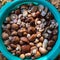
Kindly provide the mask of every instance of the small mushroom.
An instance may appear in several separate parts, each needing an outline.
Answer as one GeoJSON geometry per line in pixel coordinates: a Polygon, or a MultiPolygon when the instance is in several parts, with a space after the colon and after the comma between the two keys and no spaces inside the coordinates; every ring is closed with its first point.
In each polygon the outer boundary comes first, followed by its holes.
{"type": "Polygon", "coordinates": [[[24,17],[28,16],[28,11],[27,10],[23,10],[23,12],[22,12],[24,17]]]}
{"type": "Polygon", "coordinates": [[[6,45],[9,45],[11,43],[9,42],[11,41],[8,40],[4,41],[5,46],[6,45]]]}
{"type": "Polygon", "coordinates": [[[42,21],[37,21],[37,25],[38,23],[40,26],[41,22],[42,21]]]}
{"type": "Polygon", "coordinates": [[[32,51],[31,49],[31,54],[34,55],[36,54],[37,50],[38,49],[33,49],[32,51]]]}
{"type": "Polygon", "coordinates": [[[16,55],[20,55],[22,53],[20,51],[16,51],[16,55]]]}
{"type": "Polygon", "coordinates": [[[43,44],[40,42],[36,44],[37,47],[41,47],[43,44]]]}
{"type": "Polygon", "coordinates": [[[11,16],[10,17],[12,21],[16,19],[17,19],[17,15],[15,14],[11,14],[11,16]]]}
{"type": "Polygon", "coordinates": [[[31,33],[35,33],[35,28],[33,27],[29,27],[28,29],[28,33],[33,34],[31,33]]]}
{"type": "Polygon", "coordinates": [[[35,58],[37,58],[41,56],[41,54],[38,50],[35,55],[35,58]]]}
{"type": "Polygon", "coordinates": [[[9,24],[7,24],[6,27],[8,29],[10,29],[11,25],[9,24]]]}
{"type": "Polygon", "coordinates": [[[12,36],[17,35],[17,31],[13,31],[11,34],[12,36]]]}
{"type": "Polygon", "coordinates": [[[15,30],[19,29],[18,28],[18,25],[16,24],[12,24],[11,28],[15,30]]]}
{"type": "Polygon", "coordinates": [[[55,41],[51,40],[48,42],[48,46],[51,47],[54,45],[55,41]]]}
{"type": "Polygon", "coordinates": [[[34,17],[36,17],[36,13],[34,12],[30,14],[34,17]]]}
{"type": "Polygon", "coordinates": [[[28,38],[24,37],[21,37],[20,40],[26,43],[30,43],[29,42],[28,38]]]}
{"type": "Polygon", "coordinates": [[[12,39],[12,42],[18,43],[20,39],[19,38],[18,36],[14,36],[12,39]]]}
{"type": "Polygon", "coordinates": [[[44,6],[42,5],[37,6],[39,7],[39,11],[41,12],[44,8],[44,6]]]}
{"type": "Polygon", "coordinates": [[[38,38],[42,35],[41,34],[40,32],[37,32],[37,36],[38,38]]]}
{"type": "Polygon", "coordinates": [[[42,35],[39,40],[41,41],[39,42],[43,42],[44,41],[44,37],[42,35]]]}
{"type": "Polygon", "coordinates": [[[31,35],[28,39],[30,40],[28,41],[34,41],[37,35],[35,34],[31,35]]]}
{"type": "Polygon", "coordinates": [[[16,48],[17,51],[21,51],[21,46],[18,44],[16,48]]]}
{"type": "Polygon", "coordinates": [[[6,23],[8,23],[12,20],[11,19],[10,17],[6,17],[6,23]]]}
{"type": "Polygon", "coordinates": [[[30,50],[30,45],[22,45],[21,49],[22,47],[22,53],[28,53],[30,50]]]}
{"type": "Polygon", "coordinates": [[[18,14],[16,15],[20,14],[20,9],[16,9],[18,10],[15,10],[15,14],[18,14]]]}
{"type": "Polygon", "coordinates": [[[47,48],[48,42],[48,40],[46,39],[44,39],[43,44],[43,48],[47,48]]]}
{"type": "Polygon", "coordinates": [[[4,40],[8,39],[9,35],[7,33],[3,32],[2,35],[2,37],[4,40]]]}
{"type": "Polygon", "coordinates": [[[30,42],[29,44],[30,46],[34,46],[34,43],[30,42]]]}
{"type": "Polygon", "coordinates": [[[31,53],[26,53],[25,56],[27,57],[31,57],[31,53]]]}
{"type": "Polygon", "coordinates": [[[25,57],[24,53],[23,55],[22,53],[20,56],[21,59],[24,59],[25,57]]]}
{"type": "Polygon", "coordinates": [[[32,35],[29,34],[27,34],[27,38],[28,38],[32,35]]]}
{"type": "Polygon", "coordinates": [[[12,48],[16,48],[16,45],[15,44],[11,44],[10,45],[12,48]]]}
{"type": "Polygon", "coordinates": [[[12,50],[11,46],[9,46],[6,48],[10,51],[12,51],[12,50]]]}
{"type": "Polygon", "coordinates": [[[32,12],[36,12],[38,8],[38,6],[33,6],[31,9],[32,12]]]}
{"type": "Polygon", "coordinates": [[[34,43],[38,43],[39,41],[40,40],[36,38],[34,42],[34,43]]]}
{"type": "Polygon", "coordinates": [[[45,16],[46,14],[45,10],[44,12],[43,10],[41,13],[42,16],[45,16]]]}
{"type": "Polygon", "coordinates": [[[21,24],[21,20],[19,19],[18,18],[17,24],[20,25],[21,24]]]}
{"type": "Polygon", "coordinates": [[[41,47],[40,46],[39,50],[41,54],[46,54],[47,52],[47,50],[45,48],[41,47]]]}
{"type": "Polygon", "coordinates": [[[49,52],[52,48],[51,47],[47,47],[47,49],[49,52]]]}

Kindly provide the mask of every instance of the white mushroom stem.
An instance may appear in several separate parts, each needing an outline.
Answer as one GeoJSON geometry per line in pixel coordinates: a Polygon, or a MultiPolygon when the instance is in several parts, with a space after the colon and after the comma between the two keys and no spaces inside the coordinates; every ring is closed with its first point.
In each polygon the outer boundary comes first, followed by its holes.
{"type": "Polygon", "coordinates": [[[43,44],[43,48],[47,48],[48,40],[46,39],[44,39],[43,44]]]}

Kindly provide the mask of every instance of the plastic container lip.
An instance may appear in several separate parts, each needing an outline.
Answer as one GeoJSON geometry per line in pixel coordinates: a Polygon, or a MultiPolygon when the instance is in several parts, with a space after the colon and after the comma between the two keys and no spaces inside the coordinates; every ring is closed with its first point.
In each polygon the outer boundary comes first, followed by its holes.
{"type": "MultiPolygon", "coordinates": [[[[35,2],[41,4],[45,6],[47,6],[54,16],[57,21],[58,22],[59,26],[58,30],[60,31],[60,24],[59,24],[60,22],[60,17],[58,16],[60,16],[58,11],[56,10],[54,6],[52,6],[49,2],[41,0],[39,1],[40,0],[36,1],[32,0],[34,1],[29,2],[31,1],[28,2],[28,1],[23,2],[25,1],[20,2],[22,1],[15,1],[11,2],[11,3],[8,8],[8,4],[6,4],[2,9],[1,8],[2,12],[0,16],[0,36],[1,36],[1,30],[2,32],[1,27],[3,21],[2,20],[6,19],[2,17],[5,16],[6,13],[6,17],[8,15],[7,12],[8,14],[11,10],[11,8],[12,10],[15,5],[20,5],[18,4],[22,5],[20,4],[26,4],[30,2],[31,4],[31,2],[35,2]],[[3,8],[4,10],[5,11],[2,10],[3,8]],[[7,7],[7,8],[6,9],[6,7],[7,7]],[[8,11],[8,9],[9,9],[9,10],[8,11]]],[[[56,43],[53,48],[49,53],[44,56],[37,59],[35,60],[50,60],[52,56],[52,60],[58,55],[60,51],[59,50],[60,44],[59,39],[60,41],[60,37],[59,36],[60,36],[60,32],[59,31],[58,36],[58,38],[56,43]],[[58,51],[57,52],[57,50],[58,50],[58,51]]],[[[3,54],[5,56],[9,59],[7,60],[21,60],[19,58],[14,56],[8,52],[3,43],[2,39],[0,39],[0,47],[1,45],[0,50],[3,54]]],[[[27,58],[27,60],[28,60],[28,59],[27,58]]],[[[1,37],[0,37],[0,38],[1,38],[1,37]]]]}

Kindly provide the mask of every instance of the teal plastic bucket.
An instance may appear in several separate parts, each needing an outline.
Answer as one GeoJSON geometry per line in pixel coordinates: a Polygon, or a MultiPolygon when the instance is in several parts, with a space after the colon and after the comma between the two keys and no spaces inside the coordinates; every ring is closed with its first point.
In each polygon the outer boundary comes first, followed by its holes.
{"type": "MultiPolygon", "coordinates": [[[[14,0],[13,2],[9,2],[6,5],[2,7],[0,11],[0,50],[4,56],[9,60],[22,60],[18,57],[17,56],[14,56],[10,52],[9,53],[5,46],[2,39],[1,33],[2,34],[2,29],[1,26],[2,26],[4,20],[5,21],[6,16],[8,16],[8,15],[11,11],[17,8],[17,6],[22,5],[22,4],[29,4],[29,3],[34,3],[35,4],[38,5],[38,4],[41,4],[49,8],[50,11],[52,12],[52,14],[54,15],[54,18],[55,18],[59,25],[59,28],[58,28],[59,33],[58,33],[58,38],[54,46],[51,51],[45,55],[41,57],[36,59],[36,60],[54,60],[54,58],[56,58],[57,55],[60,53],[60,15],[59,12],[57,10],[52,4],[45,0],[14,0]]],[[[25,60],[29,60],[29,59],[25,59],[25,60]]],[[[31,60],[31,59],[30,60],[31,60]]]]}

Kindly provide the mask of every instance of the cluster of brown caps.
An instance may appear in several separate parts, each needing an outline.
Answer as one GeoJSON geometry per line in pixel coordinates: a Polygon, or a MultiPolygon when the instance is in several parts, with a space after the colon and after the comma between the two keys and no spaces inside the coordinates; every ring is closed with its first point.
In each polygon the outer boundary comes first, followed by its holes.
{"type": "Polygon", "coordinates": [[[32,60],[41,56],[41,55],[45,55],[47,52],[51,50],[55,42],[56,42],[58,30],[58,25],[54,18],[54,17],[48,9],[49,8],[42,6],[44,5],[39,5],[37,6],[33,4],[30,4],[26,5],[22,5],[18,8],[16,10],[12,11],[8,17],[6,17],[6,21],[3,23],[2,28],[3,29],[2,33],[2,37],[7,48],[12,54],[18,56],[23,59],[26,57],[31,58],[32,60]]]}

